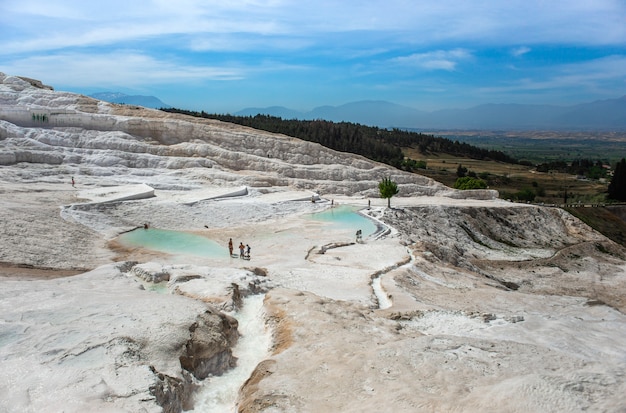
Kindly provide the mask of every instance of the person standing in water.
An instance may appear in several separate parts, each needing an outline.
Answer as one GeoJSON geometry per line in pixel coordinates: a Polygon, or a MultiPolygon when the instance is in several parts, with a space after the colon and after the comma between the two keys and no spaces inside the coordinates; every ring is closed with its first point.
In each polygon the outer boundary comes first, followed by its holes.
{"type": "Polygon", "coordinates": [[[240,258],[243,259],[244,257],[244,253],[245,247],[242,241],[239,246],[240,254],[240,258]]]}
{"type": "Polygon", "coordinates": [[[230,255],[231,257],[233,254],[233,242],[231,237],[229,240],[228,246],[230,255]]]}

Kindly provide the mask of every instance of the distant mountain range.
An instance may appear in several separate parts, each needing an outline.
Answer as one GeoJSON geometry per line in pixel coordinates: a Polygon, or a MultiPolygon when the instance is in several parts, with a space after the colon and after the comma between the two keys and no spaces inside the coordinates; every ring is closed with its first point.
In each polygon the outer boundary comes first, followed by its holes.
{"type": "Polygon", "coordinates": [[[569,106],[518,104],[485,104],[466,109],[447,109],[428,112],[384,101],[361,101],[349,103],[339,106],[322,106],[305,113],[279,106],[264,108],[247,108],[235,113],[238,116],[252,116],[263,114],[280,117],[284,119],[298,119],[303,120],[322,119],[337,122],[343,121],[387,128],[427,129],[532,130],[626,130],[626,95],[620,98],[603,100],[569,106]]]}
{"type": "Polygon", "coordinates": [[[163,108],[170,108],[171,106],[164,103],[158,98],[154,96],[132,95],[128,95],[118,92],[102,92],[89,95],[90,97],[112,103],[133,105],[156,109],[163,108]]]}
{"type": "MultiPolygon", "coordinates": [[[[303,112],[280,106],[261,108],[247,108],[232,114],[238,116],[252,116],[263,114],[289,119],[311,120],[320,119],[337,122],[343,121],[384,128],[395,127],[405,129],[430,130],[462,129],[487,130],[626,130],[626,95],[619,98],[602,100],[568,106],[521,104],[486,104],[464,109],[446,109],[429,112],[385,101],[357,101],[338,106],[321,106],[307,112],[303,112]]],[[[118,92],[100,92],[89,96],[108,102],[141,106],[149,108],[172,108],[155,96],[129,95],[118,92]]]]}

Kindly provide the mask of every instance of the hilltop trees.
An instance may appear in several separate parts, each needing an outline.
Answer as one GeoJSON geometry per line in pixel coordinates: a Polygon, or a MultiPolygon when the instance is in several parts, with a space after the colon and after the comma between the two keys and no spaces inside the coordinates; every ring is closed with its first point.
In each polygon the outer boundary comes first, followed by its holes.
{"type": "Polygon", "coordinates": [[[570,163],[560,160],[538,164],[536,167],[537,172],[551,172],[553,171],[584,176],[590,179],[597,179],[606,177],[607,173],[606,169],[603,166],[603,162],[599,160],[583,159],[577,159],[579,160],[574,160],[570,163]]]}
{"type": "Polygon", "coordinates": [[[380,194],[382,198],[386,198],[388,201],[388,208],[390,208],[390,199],[399,192],[399,190],[396,183],[389,178],[383,178],[378,186],[380,194]]]}

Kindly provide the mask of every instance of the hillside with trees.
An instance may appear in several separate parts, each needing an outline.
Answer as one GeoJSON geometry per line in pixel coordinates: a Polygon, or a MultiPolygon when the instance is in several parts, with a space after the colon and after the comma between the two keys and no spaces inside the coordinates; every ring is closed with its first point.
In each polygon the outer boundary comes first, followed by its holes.
{"type": "Polygon", "coordinates": [[[347,122],[334,122],[322,120],[285,120],[279,117],[266,115],[246,116],[240,116],[212,114],[172,108],[164,109],[164,111],[224,121],[274,133],[278,133],[317,143],[335,150],[358,154],[375,161],[382,162],[407,171],[413,171],[421,167],[420,163],[405,156],[402,148],[416,148],[421,154],[442,153],[474,159],[499,161],[516,164],[516,160],[499,151],[483,149],[469,144],[431,135],[397,129],[386,129],[347,122]]]}

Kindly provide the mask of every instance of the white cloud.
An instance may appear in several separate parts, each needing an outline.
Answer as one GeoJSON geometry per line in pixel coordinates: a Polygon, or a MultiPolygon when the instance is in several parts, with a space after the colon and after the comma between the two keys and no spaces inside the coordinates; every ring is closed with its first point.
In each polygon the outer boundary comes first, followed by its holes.
{"type": "Polygon", "coordinates": [[[550,74],[546,76],[539,74],[535,77],[525,77],[509,81],[505,85],[477,88],[478,92],[490,94],[503,94],[539,91],[572,90],[584,93],[602,94],[613,97],[621,92],[615,90],[613,85],[621,83],[626,86],[626,73],[624,69],[626,65],[626,55],[615,55],[584,62],[550,67],[550,74]]]}
{"type": "Polygon", "coordinates": [[[303,49],[312,46],[313,42],[304,38],[296,37],[288,38],[284,37],[262,36],[250,36],[238,34],[201,34],[188,38],[187,42],[187,49],[197,52],[244,52],[248,51],[255,52],[266,52],[270,50],[274,51],[276,50],[286,52],[303,49]]]}
{"type": "Polygon", "coordinates": [[[131,52],[115,52],[115,53],[92,55],[76,53],[67,53],[27,58],[3,65],[2,70],[9,74],[17,74],[41,79],[50,84],[61,84],[73,87],[92,87],[96,85],[134,85],[138,86],[153,84],[176,83],[186,83],[196,81],[219,80],[236,80],[246,77],[246,72],[243,68],[223,66],[193,65],[177,64],[170,61],[159,60],[142,54],[131,52]]]}
{"type": "Polygon", "coordinates": [[[454,49],[449,51],[440,50],[423,53],[417,53],[406,56],[402,56],[391,59],[391,62],[402,65],[417,67],[429,70],[442,70],[451,71],[455,70],[459,62],[472,58],[472,54],[468,51],[464,49],[454,49]]]}
{"type": "MultiPolygon", "coordinates": [[[[340,94],[378,97],[377,85],[385,85],[391,97],[397,81],[409,79],[422,82],[413,89],[420,91],[432,83],[452,93],[462,87],[469,88],[468,97],[481,85],[497,86],[484,93],[510,92],[555,90],[564,93],[566,85],[574,89],[604,87],[612,78],[614,91],[625,84],[624,76],[618,75],[623,58],[613,58],[586,64],[563,66],[561,59],[585,58],[585,52],[626,54],[625,2],[620,0],[471,0],[422,0],[413,2],[405,0],[238,0],[154,0],[134,1],[34,0],[0,1],[0,71],[37,78],[53,85],[67,85],[75,88],[112,85],[144,86],[174,84],[191,89],[206,80],[248,80],[252,82],[233,82],[218,91],[232,97],[235,87],[255,87],[254,92],[242,89],[239,93],[246,100],[251,92],[267,96],[290,81],[292,92],[302,85],[318,84],[316,96],[340,94]],[[581,54],[545,55],[546,50],[560,47],[567,51],[580,50],[581,54]],[[475,70],[461,70],[470,62],[475,70]]],[[[394,91],[406,95],[411,88],[399,86],[394,91]]]]}
{"type": "Polygon", "coordinates": [[[521,46],[512,50],[511,53],[513,56],[517,57],[521,56],[530,52],[531,50],[530,48],[525,46],[521,46]]]}
{"type": "MultiPolygon", "coordinates": [[[[349,0],[338,2],[334,0],[250,0],[232,1],[200,0],[158,0],[135,2],[124,0],[91,1],[75,0],[56,1],[23,0],[12,2],[0,2],[0,54],[58,50],[73,47],[112,45],[127,47],[134,42],[148,38],[166,39],[170,36],[197,36],[207,38],[213,35],[235,35],[244,40],[253,40],[265,35],[266,47],[281,49],[283,45],[273,46],[274,42],[285,42],[284,37],[328,40],[333,33],[372,32],[380,34],[379,42],[390,39],[409,45],[457,44],[477,42],[482,44],[501,45],[562,43],[571,45],[602,44],[623,45],[626,41],[626,25],[623,20],[626,10],[626,2],[611,0],[556,0],[548,2],[541,0],[478,0],[467,2],[448,0],[409,2],[405,0],[349,0]]],[[[214,44],[205,40],[203,48],[213,50],[214,44]]],[[[190,43],[182,43],[178,47],[187,48],[190,43]]],[[[245,41],[236,43],[240,49],[245,41]]],[[[365,41],[371,42],[374,38],[368,37],[365,41]]],[[[303,47],[311,43],[302,42],[303,47]]]]}
{"type": "Polygon", "coordinates": [[[80,53],[62,53],[25,58],[3,63],[0,67],[0,71],[12,75],[20,75],[40,79],[48,84],[76,88],[119,86],[147,87],[168,84],[186,86],[202,84],[213,81],[234,81],[250,78],[264,73],[297,72],[312,69],[307,66],[283,63],[269,59],[256,60],[250,63],[233,62],[221,64],[205,64],[184,62],[169,58],[161,59],[135,51],[130,50],[96,54],[80,53]]]}

